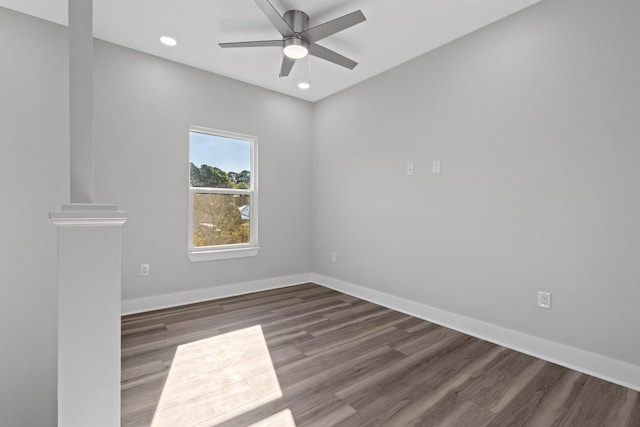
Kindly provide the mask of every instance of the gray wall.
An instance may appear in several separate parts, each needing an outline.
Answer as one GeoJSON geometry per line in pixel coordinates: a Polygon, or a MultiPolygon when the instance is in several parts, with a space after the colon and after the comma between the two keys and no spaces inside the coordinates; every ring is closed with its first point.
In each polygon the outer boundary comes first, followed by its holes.
{"type": "Polygon", "coordinates": [[[549,0],[314,105],[313,234],[314,272],[639,365],[640,237],[640,136],[640,25],[640,3],[635,0],[549,0]],[[553,292],[553,309],[547,312],[536,307],[537,290],[553,292]],[[442,161],[442,174],[430,174],[432,160],[442,161]],[[415,162],[415,177],[405,176],[405,164],[415,162]],[[330,262],[330,251],[337,251],[337,263],[330,262]]]}
{"type": "Polygon", "coordinates": [[[96,201],[113,203],[129,214],[123,230],[123,300],[139,298],[301,273],[310,272],[311,198],[311,131],[312,107],[309,103],[101,41],[97,41],[95,56],[95,89],[96,201]],[[192,263],[187,257],[188,185],[188,132],[190,124],[257,136],[259,157],[259,243],[262,248],[257,257],[221,261],[192,263]],[[150,277],[139,276],[141,263],[150,263],[150,277]]]}
{"type": "MultiPolygon", "coordinates": [[[[96,202],[115,204],[129,214],[123,230],[123,299],[151,296],[300,273],[310,272],[311,198],[311,134],[312,106],[305,102],[97,40],[95,52],[95,110],[96,202]],[[224,261],[192,263],[187,259],[188,129],[191,124],[259,136],[260,242],[262,249],[257,257],[224,261]],[[138,275],[141,262],[151,264],[151,276],[142,278],[138,275]]],[[[68,80],[67,32],[65,28],[0,8],[0,37],[7,42],[0,43],[0,174],[0,189],[5,201],[1,224],[0,319],[2,350],[0,354],[1,375],[0,426],[43,426],[56,424],[57,320],[56,230],[47,215],[69,201],[68,80]]]]}
{"type": "MultiPolygon", "coordinates": [[[[640,228],[636,225],[640,208],[639,169],[640,58],[636,45],[640,4],[631,0],[548,0],[528,10],[314,105],[102,42],[96,45],[96,195],[99,202],[113,202],[130,214],[123,235],[123,298],[136,298],[313,271],[637,364],[638,325],[640,228]],[[186,258],[187,196],[187,128],[193,124],[252,134],[260,137],[260,242],[263,248],[257,258],[191,264],[186,258]],[[534,306],[538,289],[553,291],[553,311],[541,311],[534,306]],[[137,276],[141,262],[151,263],[151,277],[137,276]],[[442,174],[429,174],[430,162],[442,160],[442,174]],[[405,177],[405,164],[415,162],[416,176],[405,177]],[[338,262],[330,263],[330,251],[338,252],[338,262]]],[[[13,426],[56,425],[56,235],[46,215],[68,201],[68,101],[66,31],[61,27],[0,9],[0,36],[11,43],[0,43],[0,191],[5,201],[1,224],[0,351],[1,379],[0,424],[13,426]]]]}
{"type": "Polygon", "coordinates": [[[0,7],[0,127],[0,194],[3,200],[0,224],[0,393],[0,426],[56,426],[57,348],[57,287],[56,228],[48,219],[48,212],[59,210],[60,205],[69,201],[67,43],[64,29],[5,9],[0,7]]]}

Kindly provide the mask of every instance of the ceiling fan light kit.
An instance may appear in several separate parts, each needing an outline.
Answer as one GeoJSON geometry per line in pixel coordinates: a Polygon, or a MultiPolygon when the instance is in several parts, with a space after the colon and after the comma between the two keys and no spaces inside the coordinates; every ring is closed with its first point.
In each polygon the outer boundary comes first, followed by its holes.
{"type": "Polygon", "coordinates": [[[254,0],[282,36],[282,40],[272,40],[222,43],[218,43],[221,48],[254,47],[281,47],[284,54],[280,72],[280,77],[288,76],[296,60],[304,58],[309,54],[352,70],[358,63],[338,53],[315,43],[329,36],[358,24],[366,20],[364,14],[359,10],[316,26],[309,29],[309,17],[305,12],[297,10],[291,10],[282,15],[278,12],[268,0],[254,0]]]}
{"type": "Polygon", "coordinates": [[[292,59],[301,59],[307,56],[308,52],[308,42],[303,39],[293,38],[289,38],[284,41],[284,46],[283,51],[286,56],[292,59]]]}

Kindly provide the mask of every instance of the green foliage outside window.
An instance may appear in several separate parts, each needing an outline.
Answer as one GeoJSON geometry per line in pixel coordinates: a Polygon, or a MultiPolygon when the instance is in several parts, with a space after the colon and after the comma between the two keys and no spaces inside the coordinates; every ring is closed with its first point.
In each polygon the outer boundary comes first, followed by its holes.
{"type": "MultiPolygon", "coordinates": [[[[193,197],[193,219],[194,227],[193,246],[198,247],[246,243],[250,242],[250,221],[248,217],[243,217],[242,213],[250,203],[250,196],[246,194],[220,194],[200,193],[194,192],[193,197]]],[[[238,173],[234,172],[225,172],[218,168],[204,164],[198,167],[190,163],[190,181],[192,187],[224,188],[239,189],[248,189],[250,184],[250,172],[245,170],[238,173]]]]}

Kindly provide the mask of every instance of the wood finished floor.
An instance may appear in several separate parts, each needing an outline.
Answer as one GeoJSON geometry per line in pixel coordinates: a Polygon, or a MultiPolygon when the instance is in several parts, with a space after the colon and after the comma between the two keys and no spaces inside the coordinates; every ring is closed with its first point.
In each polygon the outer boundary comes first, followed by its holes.
{"type": "Polygon", "coordinates": [[[131,426],[303,426],[526,426],[640,426],[640,393],[503,347],[313,284],[302,285],[123,317],[122,322],[122,426],[131,426]]]}

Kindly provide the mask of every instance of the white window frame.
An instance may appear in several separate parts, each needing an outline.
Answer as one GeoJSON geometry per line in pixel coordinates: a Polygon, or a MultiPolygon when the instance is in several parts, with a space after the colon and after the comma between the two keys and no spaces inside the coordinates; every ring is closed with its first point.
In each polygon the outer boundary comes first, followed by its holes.
{"type": "MultiPolygon", "coordinates": [[[[194,132],[242,140],[250,142],[250,153],[251,158],[250,167],[250,188],[246,190],[242,189],[233,189],[198,187],[190,187],[190,156],[187,165],[187,174],[189,187],[188,218],[188,257],[193,262],[249,257],[256,256],[260,249],[258,242],[258,164],[257,160],[258,152],[258,137],[198,126],[189,126],[189,133],[194,132]],[[193,240],[193,201],[195,193],[222,194],[238,194],[249,195],[250,239],[248,243],[198,247],[194,247],[193,240]]],[[[189,150],[190,148],[190,137],[189,139],[189,150]]]]}

